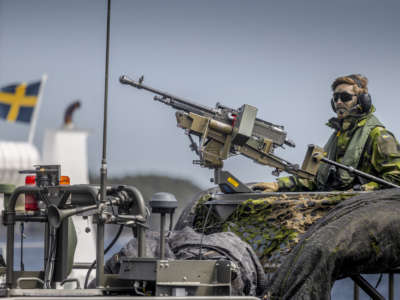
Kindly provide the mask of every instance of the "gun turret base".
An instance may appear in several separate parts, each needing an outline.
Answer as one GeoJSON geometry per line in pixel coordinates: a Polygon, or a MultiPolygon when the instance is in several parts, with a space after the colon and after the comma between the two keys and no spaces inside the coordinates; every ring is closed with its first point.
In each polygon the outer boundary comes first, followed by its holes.
{"type": "Polygon", "coordinates": [[[225,194],[246,193],[250,193],[254,192],[251,188],[242,182],[228,171],[224,171],[220,169],[215,169],[214,178],[214,183],[218,185],[221,191],[225,194]]]}

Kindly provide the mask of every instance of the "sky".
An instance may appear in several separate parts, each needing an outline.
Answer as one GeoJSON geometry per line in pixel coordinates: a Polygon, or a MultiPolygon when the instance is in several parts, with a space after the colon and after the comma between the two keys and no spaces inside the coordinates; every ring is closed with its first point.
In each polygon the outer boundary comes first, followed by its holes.
{"type": "MultiPolygon", "coordinates": [[[[212,171],[192,165],[192,160],[197,159],[189,149],[189,140],[182,130],[177,128],[173,109],[152,100],[152,94],[118,83],[119,75],[126,74],[135,79],[144,74],[144,84],[213,107],[217,101],[234,108],[249,104],[258,107],[258,118],[285,126],[289,138],[296,142],[296,148],[277,149],[275,154],[295,163],[301,164],[308,144],[324,145],[332,130],[324,125],[333,114],[330,105],[331,92],[330,85],[337,76],[360,72],[369,78],[369,90],[377,110],[376,115],[396,136],[400,135],[398,88],[400,80],[400,21],[399,17],[400,2],[363,0],[345,1],[264,1],[212,0],[196,1],[175,0],[161,1],[112,0],[111,13],[107,162],[109,175],[142,174],[157,173],[190,179],[202,187],[211,186],[212,171]]],[[[64,109],[73,100],[80,99],[83,105],[74,117],[76,127],[88,130],[89,167],[92,173],[98,173],[101,164],[104,86],[106,22],[106,1],[94,0],[55,1],[51,0],[0,0],[0,87],[15,82],[37,80],[44,72],[48,75],[34,141],[36,146],[41,150],[45,129],[61,127],[64,109]]],[[[230,171],[245,182],[274,180],[269,167],[258,165],[244,157],[233,157],[225,162],[224,168],[230,171]]],[[[22,141],[27,140],[29,127],[23,124],[11,124],[0,119],[0,139],[22,141]]]]}

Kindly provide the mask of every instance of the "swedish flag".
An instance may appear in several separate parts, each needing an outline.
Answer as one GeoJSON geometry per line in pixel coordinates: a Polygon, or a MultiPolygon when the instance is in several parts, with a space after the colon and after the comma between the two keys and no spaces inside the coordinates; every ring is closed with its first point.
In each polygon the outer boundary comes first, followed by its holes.
{"type": "Polygon", "coordinates": [[[12,122],[19,121],[28,123],[30,122],[36,105],[38,101],[39,91],[40,91],[41,81],[28,84],[24,83],[16,84],[9,85],[0,89],[0,118],[6,119],[7,121],[12,122]]]}

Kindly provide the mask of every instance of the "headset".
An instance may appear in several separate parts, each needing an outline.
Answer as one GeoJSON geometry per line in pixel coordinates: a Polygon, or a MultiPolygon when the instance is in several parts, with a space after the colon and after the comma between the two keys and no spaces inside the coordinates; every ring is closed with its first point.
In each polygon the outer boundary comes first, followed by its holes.
{"type": "MultiPolygon", "coordinates": [[[[369,111],[371,107],[372,103],[371,95],[369,94],[364,93],[357,96],[357,105],[361,112],[361,113],[365,113],[369,111]]],[[[359,88],[363,88],[362,85],[361,81],[359,79],[356,75],[349,75],[348,77],[354,80],[357,85],[359,88]]],[[[331,106],[334,112],[336,113],[335,103],[334,102],[332,97],[331,100],[331,106]]]]}

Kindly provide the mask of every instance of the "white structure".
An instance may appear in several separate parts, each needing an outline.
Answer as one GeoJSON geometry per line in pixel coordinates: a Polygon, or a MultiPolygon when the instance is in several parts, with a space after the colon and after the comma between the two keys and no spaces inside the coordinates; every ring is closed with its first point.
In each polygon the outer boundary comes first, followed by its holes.
{"type": "Polygon", "coordinates": [[[26,174],[19,174],[18,171],[21,170],[32,170],[34,165],[38,164],[40,162],[40,158],[39,153],[35,146],[26,142],[20,142],[0,141],[0,183],[5,184],[23,185],[26,174]]]}
{"type": "Polygon", "coordinates": [[[61,165],[61,175],[69,176],[72,184],[85,184],[89,183],[88,173],[87,150],[87,141],[88,133],[87,131],[71,129],[62,129],[58,130],[46,130],[43,144],[42,163],[45,164],[57,164],[61,165]]]}

